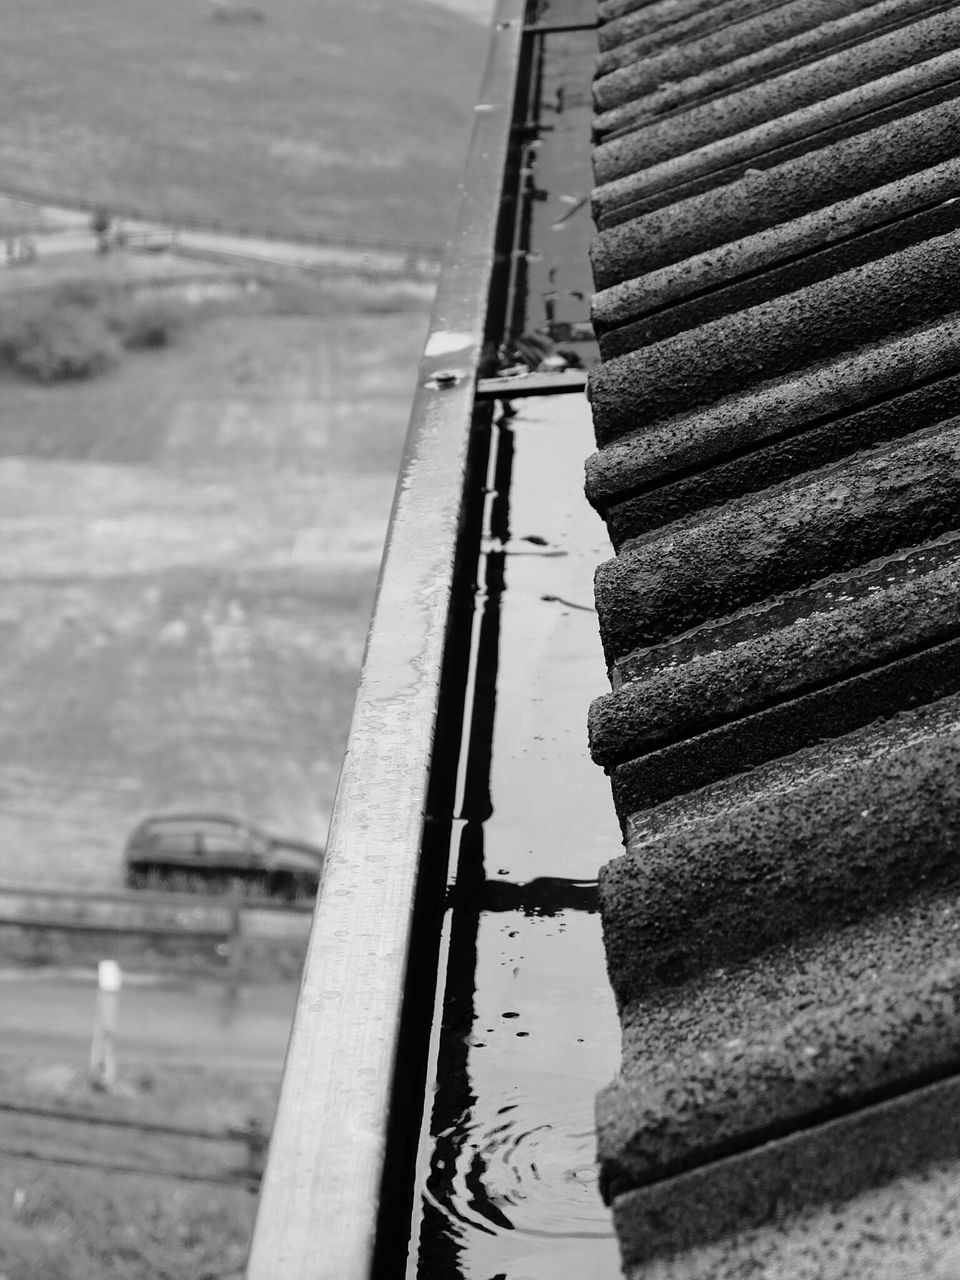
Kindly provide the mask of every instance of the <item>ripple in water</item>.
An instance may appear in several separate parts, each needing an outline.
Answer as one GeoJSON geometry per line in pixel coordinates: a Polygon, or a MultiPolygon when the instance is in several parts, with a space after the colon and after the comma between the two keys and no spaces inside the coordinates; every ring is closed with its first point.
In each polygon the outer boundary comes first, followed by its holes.
{"type": "Polygon", "coordinates": [[[474,1116],[436,1136],[431,1171],[425,1193],[427,1201],[445,1217],[453,1234],[464,1240],[476,1231],[488,1235],[510,1231],[538,1237],[571,1238],[612,1237],[610,1216],[599,1195],[595,1151],[596,1140],[590,1091],[586,1090],[583,1102],[565,1105],[552,1098],[516,1094],[487,1121],[474,1116]]]}

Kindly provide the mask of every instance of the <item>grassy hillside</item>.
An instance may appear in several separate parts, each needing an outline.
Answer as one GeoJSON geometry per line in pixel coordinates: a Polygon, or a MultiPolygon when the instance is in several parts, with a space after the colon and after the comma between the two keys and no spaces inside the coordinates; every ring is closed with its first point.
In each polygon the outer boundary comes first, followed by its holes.
{"type": "Polygon", "coordinates": [[[216,22],[208,0],[4,0],[5,75],[0,92],[0,156],[3,182],[134,207],[159,215],[211,218],[230,224],[333,236],[350,235],[429,243],[442,241],[462,163],[488,34],[481,24],[428,0],[256,0],[266,19],[256,23],[216,22]]]}
{"type": "Polygon", "coordinates": [[[423,310],[390,315],[265,315],[254,309],[209,320],[168,350],[128,354],[113,372],[89,382],[44,387],[6,375],[0,382],[0,879],[109,883],[119,877],[119,850],[128,827],[145,811],[196,806],[244,813],[291,834],[323,838],[352,707],[360,654],[426,319],[423,310]]]}

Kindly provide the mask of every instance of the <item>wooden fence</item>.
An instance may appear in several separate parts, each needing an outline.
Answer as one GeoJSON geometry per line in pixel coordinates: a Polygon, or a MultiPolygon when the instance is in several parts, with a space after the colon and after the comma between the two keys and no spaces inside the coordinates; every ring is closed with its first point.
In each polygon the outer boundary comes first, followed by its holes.
{"type": "Polygon", "coordinates": [[[112,1172],[171,1177],[181,1180],[244,1185],[254,1190],[259,1185],[270,1133],[255,1121],[245,1126],[225,1126],[221,1128],[169,1125],[140,1119],[111,1116],[0,1099],[0,1113],[14,1117],[60,1124],[83,1125],[106,1130],[125,1130],[166,1138],[219,1144],[236,1143],[244,1148],[243,1164],[210,1171],[194,1171],[163,1164],[148,1164],[110,1159],[108,1154],[92,1152],[81,1155],[48,1149],[43,1141],[38,1146],[0,1146],[0,1156],[112,1172]]]}
{"type": "Polygon", "coordinates": [[[66,890],[0,884],[0,928],[120,937],[136,936],[156,940],[179,940],[226,947],[228,977],[239,975],[245,945],[249,942],[306,943],[310,931],[313,903],[284,903],[240,897],[137,891],[66,890]]]}

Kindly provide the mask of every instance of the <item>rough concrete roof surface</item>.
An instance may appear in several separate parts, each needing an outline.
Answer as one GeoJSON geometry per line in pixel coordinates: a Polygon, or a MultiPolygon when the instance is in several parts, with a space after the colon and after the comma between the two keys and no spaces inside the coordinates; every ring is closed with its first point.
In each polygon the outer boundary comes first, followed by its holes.
{"type": "Polygon", "coordinates": [[[602,1179],[630,1280],[752,1277],[857,1279],[960,1275],[960,300],[960,9],[941,0],[598,0],[594,170],[593,318],[602,358],[589,380],[598,452],[587,463],[587,496],[606,522],[615,554],[597,568],[596,599],[610,687],[590,708],[590,751],[609,775],[626,851],[601,870],[600,893],[608,967],[623,1027],[622,1072],[597,1101],[602,1179]]]}

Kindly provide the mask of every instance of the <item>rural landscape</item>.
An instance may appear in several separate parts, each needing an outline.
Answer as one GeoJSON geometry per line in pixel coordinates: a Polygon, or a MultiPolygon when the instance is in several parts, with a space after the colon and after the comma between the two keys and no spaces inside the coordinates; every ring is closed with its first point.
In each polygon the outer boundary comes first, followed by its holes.
{"type": "Polygon", "coordinates": [[[282,914],[226,898],[222,907],[124,917],[123,842],[147,813],[224,813],[322,849],[346,737],[383,540],[441,251],[467,140],[486,37],[487,3],[266,0],[259,4],[85,0],[72,6],[12,0],[7,12],[9,66],[0,115],[0,706],[0,1028],[0,1274],[10,1280],[235,1279],[241,1276],[309,915],[309,902],[282,914]],[[98,962],[121,962],[112,1071],[99,1080],[90,1073],[98,962]],[[64,891],[61,927],[44,916],[44,891],[64,891]],[[116,895],[111,922],[91,916],[116,895]]]}

